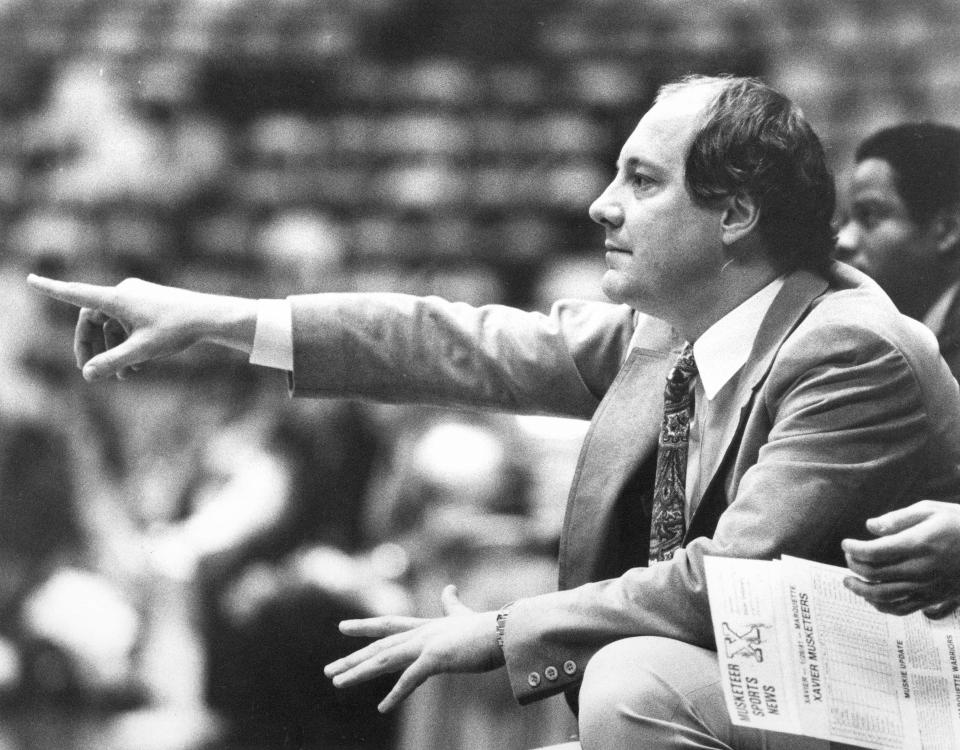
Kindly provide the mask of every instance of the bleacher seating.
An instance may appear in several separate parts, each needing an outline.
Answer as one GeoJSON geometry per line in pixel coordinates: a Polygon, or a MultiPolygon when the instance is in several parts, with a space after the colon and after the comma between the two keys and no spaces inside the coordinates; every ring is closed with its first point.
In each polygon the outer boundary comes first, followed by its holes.
{"type": "Polygon", "coordinates": [[[228,264],[268,288],[273,264],[289,265],[291,253],[313,254],[312,274],[335,273],[341,282],[405,277],[414,290],[427,269],[433,279],[458,277],[465,265],[493,278],[504,301],[529,305],[536,280],[555,261],[592,253],[598,242],[585,210],[611,173],[618,147],[660,83],[682,73],[729,71],[763,76],[797,98],[821,132],[838,173],[846,169],[853,143],[873,126],[896,119],[934,117],[960,122],[960,6],[946,0],[910,3],[833,1],[576,0],[469,3],[459,0],[337,0],[333,2],[254,0],[8,0],[0,5],[0,53],[6,73],[0,81],[0,234],[7,252],[26,259],[51,255],[132,267],[162,281],[185,263],[216,269],[228,264]]]}

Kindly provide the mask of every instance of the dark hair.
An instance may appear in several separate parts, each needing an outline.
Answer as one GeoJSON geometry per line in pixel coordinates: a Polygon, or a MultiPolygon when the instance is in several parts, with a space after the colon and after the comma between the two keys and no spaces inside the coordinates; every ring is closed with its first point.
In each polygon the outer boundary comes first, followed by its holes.
{"type": "Polygon", "coordinates": [[[820,140],[797,106],[785,96],[755,78],[724,76],[690,76],[660,88],[657,100],[694,86],[715,86],[719,92],[707,108],[705,121],[692,143],[686,160],[685,181],[695,200],[706,204],[740,192],[752,196],[759,208],[758,230],[766,242],[769,255],[779,269],[805,268],[822,273],[829,264],[836,240],[832,223],[835,206],[835,187],[820,140]]]}
{"type": "Polygon", "coordinates": [[[864,140],[855,150],[855,159],[857,163],[870,158],[878,158],[888,163],[894,171],[894,181],[898,194],[903,201],[912,220],[919,225],[927,224],[940,211],[960,204],[960,129],[937,123],[907,123],[879,130],[864,140]]]}

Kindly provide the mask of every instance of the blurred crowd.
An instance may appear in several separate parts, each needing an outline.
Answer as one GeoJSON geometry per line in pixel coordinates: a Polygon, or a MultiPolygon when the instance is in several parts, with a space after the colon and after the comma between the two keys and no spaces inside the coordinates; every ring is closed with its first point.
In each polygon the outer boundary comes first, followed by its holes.
{"type": "Polygon", "coordinates": [[[353,647],[336,629],[340,619],[390,613],[436,615],[442,586],[456,581],[464,600],[481,609],[556,586],[555,559],[563,497],[586,425],[577,421],[332,401],[288,399],[282,373],[255,369],[241,360],[215,365],[199,350],[121,382],[90,385],[53,351],[65,347],[69,334],[62,309],[27,292],[13,273],[5,281],[8,305],[30,325],[5,329],[0,457],[0,747],[237,750],[309,748],[484,746],[492,740],[533,745],[568,733],[571,719],[559,701],[524,711],[514,704],[499,672],[479,685],[454,678],[434,681],[397,715],[380,716],[374,708],[390,686],[382,680],[361,690],[335,691],[321,668],[353,647]],[[34,737],[36,716],[77,716],[98,716],[87,741],[75,731],[67,745],[34,737]]]}
{"type": "MultiPolygon", "coordinates": [[[[398,715],[382,717],[374,709],[389,683],[336,693],[321,668],[351,647],[336,629],[339,619],[385,613],[437,614],[441,587],[456,581],[465,600],[480,608],[500,607],[502,599],[553,588],[559,506],[585,426],[578,422],[287,398],[280,373],[256,371],[241,361],[222,366],[204,365],[202,352],[124,381],[91,386],[56,360],[43,359],[29,346],[24,356],[4,363],[5,405],[0,453],[0,571],[0,748],[35,747],[4,735],[4,716],[22,717],[41,708],[93,712],[104,721],[91,747],[233,749],[480,746],[495,737],[534,744],[566,731],[566,709],[557,703],[521,713],[495,674],[482,687],[457,680],[437,681],[398,715]]],[[[10,298],[29,310],[33,340],[60,347],[65,343],[59,311],[12,288],[10,298]]]]}
{"type": "Polygon", "coordinates": [[[0,339],[0,749],[201,750],[530,747],[565,738],[573,721],[560,701],[517,708],[497,672],[478,680],[434,679],[392,717],[375,713],[384,684],[335,695],[321,667],[350,648],[335,629],[340,618],[390,612],[437,614],[441,586],[454,581],[468,605],[488,609],[555,586],[554,559],[566,489],[584,430],[583,423],[335,401],[289,401],[283,374],[255,370],[240,359],[214,367],[201,349],[123,382],[88,385],[78,377],[67,350],[73,311],[31,296],[22,282],[27,271],[112,283],[127,275],[221,292],[263,297],[322,290],[392,290],[543,309],[561,296],[598,298],[601,264],[586,208],[610,176],[618,145],[661,82],[685,71],[760,74],[797,99],[820,130],[841,173],[855,141],[877,126],[913,116],[960,120],[959,11],[950,0],[918,2],[583,0],[343,0],[321,3],[292,0],[1,0],[0,112],[0,291],[6,309],[0,339]],[[60,735],[41,718],[79,707],[98,718],[60,735]]]}

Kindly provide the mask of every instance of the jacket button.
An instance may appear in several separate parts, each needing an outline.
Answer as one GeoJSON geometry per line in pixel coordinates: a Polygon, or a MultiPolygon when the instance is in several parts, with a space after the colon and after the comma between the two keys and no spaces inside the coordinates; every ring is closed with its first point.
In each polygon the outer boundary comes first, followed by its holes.
{"type": "Polygon", "coordinates": [[[570,676],[574,675],[577,671],[577,667],[576,663],[572,660],[566,660],[563,665],[563,670],[566,675],[570,676]]]}
{"type": "Polygon", "coordinates": [[[554,681],[559,677],[559,672],[556,667],[551,665],[544,669],[544,677],[550,681],[554,681]]]}
{"type": "Polygon", "coordinates": [[[539,686],[541,682],[541,677],[539,673],[535,672],[528,673],[527,681],[529,686],[535,688],[539,686]]]}

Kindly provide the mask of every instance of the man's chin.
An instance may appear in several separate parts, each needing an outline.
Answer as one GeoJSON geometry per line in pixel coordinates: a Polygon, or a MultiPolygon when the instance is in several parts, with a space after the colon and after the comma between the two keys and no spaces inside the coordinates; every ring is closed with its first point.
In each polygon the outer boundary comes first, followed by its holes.
{"type": "Polygon", "coordinates": [[[608,277],[611,272],[607,271],[601,279],[600,282],[600,289],[610,302],[618,302],[620,301],[616,292],[615,285],[608,280],[608,277]]]}
{"type": "Polygon", "coordinates": [[[625,292],[617,271],[607,270],[602,277],[600,281],[600,287],[605,296],[612,302],[617,303],[627,303],[625,292]]]}

